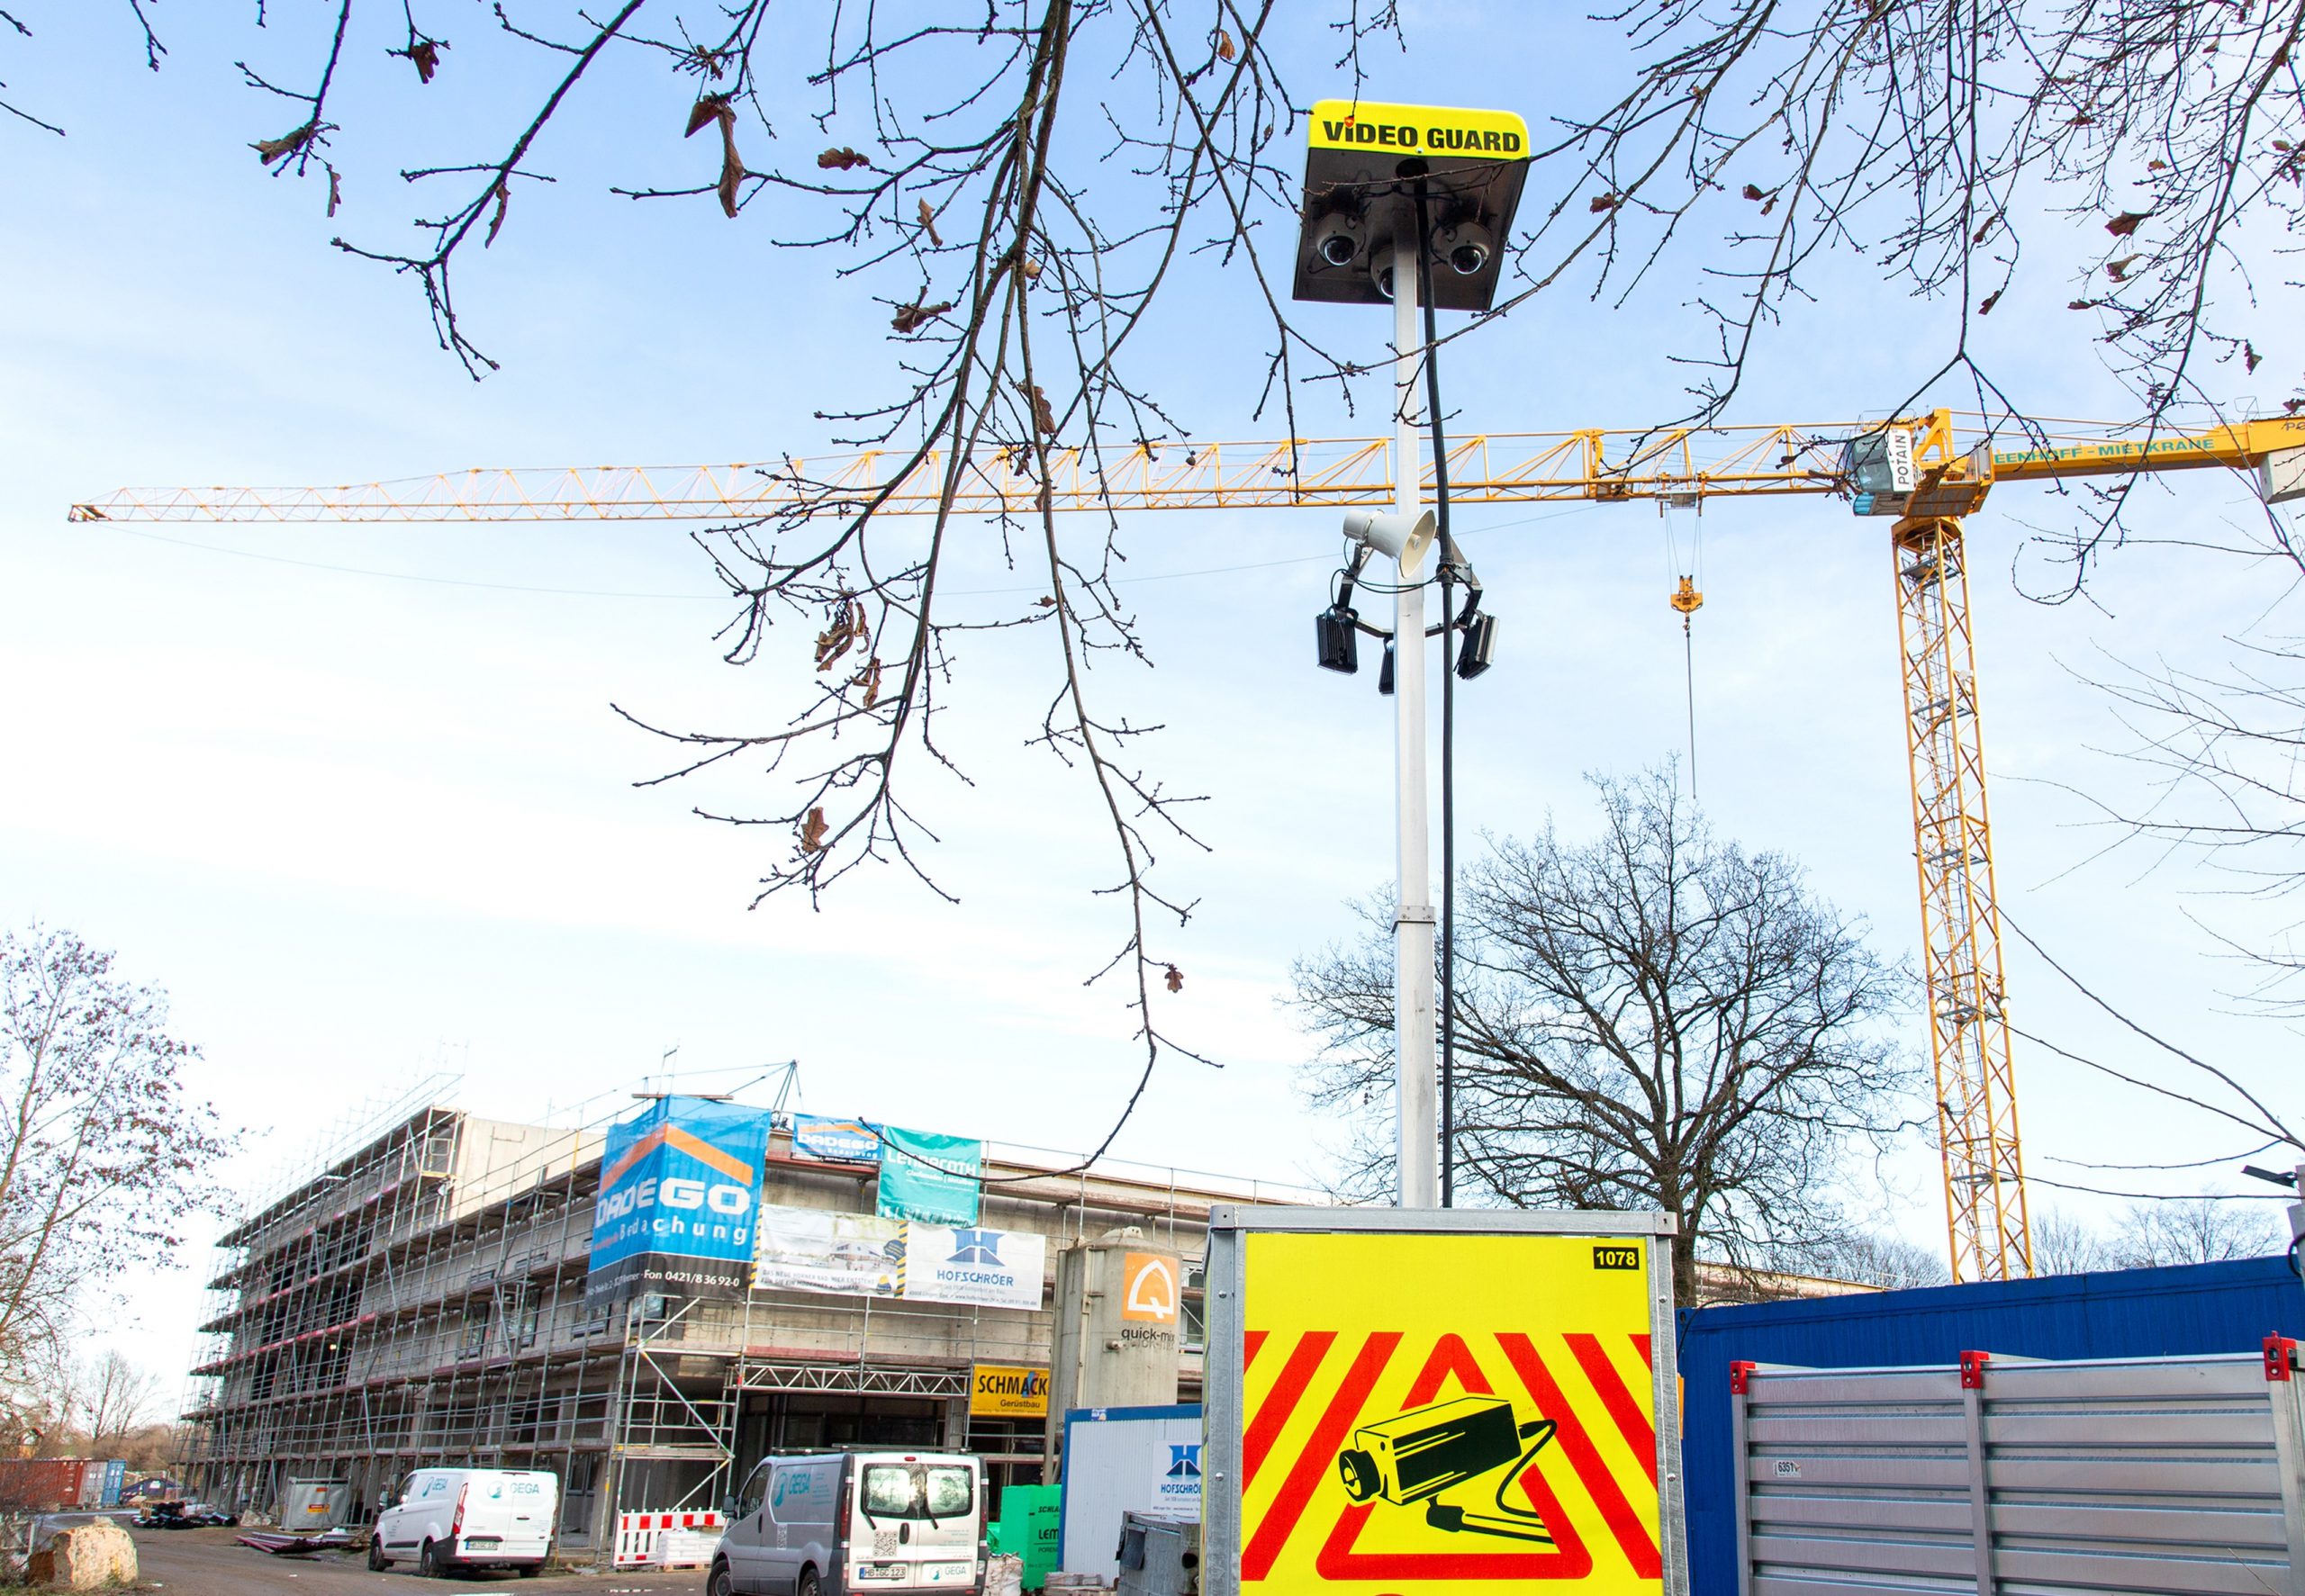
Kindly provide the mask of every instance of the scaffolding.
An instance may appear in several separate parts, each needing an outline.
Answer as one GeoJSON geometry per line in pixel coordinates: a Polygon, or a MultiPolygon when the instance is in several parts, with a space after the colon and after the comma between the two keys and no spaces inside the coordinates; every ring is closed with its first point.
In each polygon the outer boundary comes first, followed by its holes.
{"type": "MultiPolygon", "coordinates": [[[[384,1110],[238,1219],[222,1238],[179,1467],[192,1491],[246,1510],[276,1511],[290,1476],[342,1479],[361,1520],[386,1487],[419,1466],[453,1465],[547,1468],[562,1480],[561,1544],[606,1550],[618,1512],[713,1506],[735,1487],[735,1472],[771,1447],[854,1441],[972,1447],[1020,1477],[1040,1465],[1038,1427],[969,1419],[966,1400],[972,1363],[1046,1364],[1052,1312],[755,1290],[733,1302],[643,1295],[606,1309],[585,1302],[593,1203],[608,1125],[633,1107],[624,1093],[577,1111],[574,1126],[543,1127],[482,1118],[453,1106],[450,1086],[436,1080],[384,1110]]],[[[1113,1160],[1062,1176],[1065,1156],[990,1144],[983,1224],[1046,1236],[1053,1249],[1126,1223],[1193,1257],[1212,1202],[1317,1201],[1301,1189],[1113,1160]]],[[[872,1168],[798,1159],[781,1119],[765,1167],[763,1204],[869,1213],[872,1168]]],[[[1198,1348],[1180,1357],[1180,1383],[1198,1385],[1198,1348]]]]}

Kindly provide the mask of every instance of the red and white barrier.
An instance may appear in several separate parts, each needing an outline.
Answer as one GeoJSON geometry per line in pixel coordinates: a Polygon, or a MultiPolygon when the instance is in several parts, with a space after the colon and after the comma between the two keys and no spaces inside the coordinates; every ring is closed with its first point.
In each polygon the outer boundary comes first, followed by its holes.
{"type": "Polygon", "coordinates": [[[619,1514],[611,1564],[616,1567],[700,1567],[710,1563],[726,1528],[719,1511],[630,1512],[619,1514]]]}

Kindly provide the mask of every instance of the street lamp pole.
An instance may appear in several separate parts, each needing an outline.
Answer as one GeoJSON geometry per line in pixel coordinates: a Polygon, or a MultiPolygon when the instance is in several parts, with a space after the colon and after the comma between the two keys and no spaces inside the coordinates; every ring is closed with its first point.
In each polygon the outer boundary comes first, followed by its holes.
{"type": "MultiPolygon", "coordinates": [[[[1420,576],[1424,547],[1414,542],[1401,555],[1397,571],[1394,643],[1397,856],[1396,1010],[1398,1204],[1407,1209],[1440,1205],[1434,987],[1434,918],[1431,886],[1427,744],[1425,591],[1420,576]]],[[[1421,468],[1416,394],[1423,338],[1419,317],[1419,257],[1424,239],[1397,236],[1393,242],[1392,272],[1397,407],[1394,440],[1395,512],[1413,523],[1421,513],[1421,468]]]]}

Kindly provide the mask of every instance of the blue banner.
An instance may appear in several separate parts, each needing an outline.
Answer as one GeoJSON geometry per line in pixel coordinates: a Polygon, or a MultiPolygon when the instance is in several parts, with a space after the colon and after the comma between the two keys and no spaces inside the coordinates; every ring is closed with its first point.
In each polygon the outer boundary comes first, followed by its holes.
{"type": "Polygon", "coordinates": [[[974,1226],[978,1220],[982,1149],[981,1141],[882,1125],[877,1127],[883,1144],[876,1210],[880,1215],[946,1226],[974,1226]]]}
{"type": "Polygon", "coordinates": [[[746,1291],[755,1240],[760,1183],[772,1118],[767,1111],[694,1098],[665,1097],[608,1132],[595,1208],[586,1298],[594,1306],[645,1292],[687,1297],[737,1298],[746,1291]]]}
{"type": "Polygon", "coordinates": [[[796,1113],[792,1117],[792,1141],[794,1156],[832,1161],[876,1163],[881,1160],[881,1143],[879,1135],[862,1120],[832,1118],[796,1113]]]}

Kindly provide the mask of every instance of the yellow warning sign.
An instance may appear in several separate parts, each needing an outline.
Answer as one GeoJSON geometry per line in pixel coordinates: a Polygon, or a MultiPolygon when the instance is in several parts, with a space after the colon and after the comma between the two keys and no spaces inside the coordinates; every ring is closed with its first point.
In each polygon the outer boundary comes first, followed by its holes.
{"type": "Polygon", "coordinates": [[[1529,158],[1528,131],[1522,116],[1507,112],[1375,103],[1339,99],[1316,102],[1310,115],[1310,147],[1315,149],[1380,149],[1412,155],[1516,160],[1529,158]]]}
{"type": "Polygon", "coordinates": [[[1251,1233],[1244,1237],[1240,1545],[1242,1595],[1344,1591],[1358,1596],[1479,1596],[1543,1581],[1594,1592],[1650,1592],[1662,1589],[1648,1242],[1542,1234],[1251,1233]]]}

